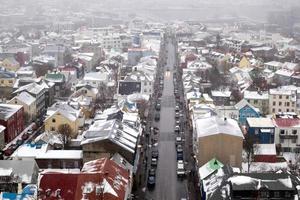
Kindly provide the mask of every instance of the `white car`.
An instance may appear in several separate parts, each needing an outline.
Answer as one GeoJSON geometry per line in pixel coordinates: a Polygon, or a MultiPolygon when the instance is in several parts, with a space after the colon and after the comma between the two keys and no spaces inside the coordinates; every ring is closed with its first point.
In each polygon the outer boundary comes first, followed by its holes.
{"type": "Polygon", "coordinates": [[[177,176],[180,177],[186,176],[185,175],[184,163],[183,160],[178,160],[177,163],[177,169],[176,173],[177,171],[177,176]]]}

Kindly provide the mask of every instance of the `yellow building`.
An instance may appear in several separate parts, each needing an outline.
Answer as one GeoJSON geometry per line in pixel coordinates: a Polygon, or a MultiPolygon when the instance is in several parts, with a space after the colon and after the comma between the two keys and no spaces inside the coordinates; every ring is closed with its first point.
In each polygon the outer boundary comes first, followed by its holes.
{"type": "Polygon", "coordinates": [[[14,85],[16,80],[15,73],[8,71],[5,70],[5,71],[0,70],[0,87],[5,87],[12,88],[14,85]]]}
{"type": "Polygon", "coordinates": [[[251,64],[249,60],[244,56],[241,60],[239,64],[239,68],[247,68],[251,67],[251,64]]]}
{"type": "Polygon", "coordinates": [[[26,115],[25,119],[26,123],[34,121],[36,118],[36,99],[28,93],[26,92],[21,92],[20,94],[11,99],[8,103],[11,104],[21,105],[24,107],[24,111],[26,114],[26,115]]]}
{"type": "Polygon", "coordinates": [[[1,66],[5,68],[5,69],[9,71],[13,71],[15,72],[20,68],[20,64],[14,59],[16,58],[10,57],[9,58],[5,58],[2,62],[1,66]]]}
{"type": "Polygon", "coordinates": [[[77,110],[67,104],[63,104],[61,105],[55,105],[49,108],[47,112],[48,117],[46,118],[44,122],[45,126],[45,131],[58,133],[59,127],[60,125],[64,125],[65,124],[69,125],[72,130],[71,138],[76,138],[78,134],[79,128],[83,126],[84,121],[84,117],[82,112],[81,109],[77,110]]]}
{"type": "Polygon", "coordinates": [[[220,160],[223,164],[228,164],[233,167],[241,167],[242,160],[243,140],[243,135],[236,120],[230,119],[222,119],[217,116],[207,117],[208,118],[197,119],[195,122],[196,129],[194,135],[195,140],[194,147],[194,152],[196,156],[198,166],[201,167],[202,166],[213,158],[220,160]]]}

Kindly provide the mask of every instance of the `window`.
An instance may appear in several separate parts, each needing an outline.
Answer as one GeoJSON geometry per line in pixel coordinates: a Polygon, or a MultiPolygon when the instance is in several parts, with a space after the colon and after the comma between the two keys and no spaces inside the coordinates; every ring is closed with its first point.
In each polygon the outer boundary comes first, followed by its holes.
{"type": "Polygon", "coordinates": [[[56,121],[55,117],[54,119],[53,117],[52,122],[55,123],[56,121]]]}
{"type": "Polygon", "coordinates": [[[51,131],[55,131],[55,127],[51,127],[51,131]]]}
{"type": "Polygon", "coordinates": [[[280,196],[280,192],[276,191],[274,193],[274,197],[277,198],[281,197],[280,196]]]}
{"type": "Polygon", "coordinates": [[[297,143],[297,139],[296,138],[292,138],[292,142],[293,144],[297,143]]]}
{"type": "Polygon", "coordinates": [[[12,83],[14,82],[11,80],[9,80],[10,85],[12,83]]]}
{"type": "Polygon", "coordinates": [[[1,80],[2,85],[4,82],[4,80],[1,80]]]}
{"type": "Polygon", "coordinates": [[[268,191],[261,191],[260,193],[260,197],[265,198],[267,198],[269,195],[268,191]]]}
{"type": "Polygon", "coordinates": [[[274,109],[273,107],[272,112],[275,113],[275,108],[274,109]]]}
{"type": "Polygon", "coordinates": [[[289,112],[289,109],[286,109],[286,112],[289,112]]]}
{"type": "Polygon", "coordinates": [[[273,106],[276,106],[276,102],[274,100],[273,102],[273,106]]]}
{"type": "Polygon", "coordinates": [[[257,104],[259,102],[256,100],[254,100],[254,104],[257,104]]]}
{"type": "Polygon", "coordinates": [[[292,130],[292,134],[295,135],[297,134],[297,130],[292,130]]]}
{"type": "Polygon", "coordinates": [[[279,95],[279,99],[282,99],[282,95],[279,95]]]}
{"type": "Polygon", "coordinates": [[[145,86],[147,86],[147,82],[145,80],[144,85],[145,86]]]}
{"type": "Polygon", "coordinates": [[[280,143],[284,143],[284,139],[282,138],[280,138],[280,143]]]}
{"type": "Polygon", "coordinates": [[[286,191],[285,194],[286,199],[287,198],[291,197],[291,193],[286,191]]]}
{"type": "Polygon", "coordinates": [[[290,106],[290,102],[288,102],[287,101],[286,106],[290,106]]]}
{"type": "Polygon", "coordinates": [[[286,99],[289,99],[289,96],[287,94],[286,99]]]}
{"type": "Polygon", "coordinates": [[[282,102],[279,102],[279,106],[283,105],[282,104],[282,102]]]}
{"type": "Polygon", "coordinates": [[[285,130],[280,130],[280,134],[283,134],[281,135],[285,134],[285,130]]]}
{"type": "Polygon", "coordinates": [[[278,109],[278,112],[281,112],[281,109],[278,109]]]}

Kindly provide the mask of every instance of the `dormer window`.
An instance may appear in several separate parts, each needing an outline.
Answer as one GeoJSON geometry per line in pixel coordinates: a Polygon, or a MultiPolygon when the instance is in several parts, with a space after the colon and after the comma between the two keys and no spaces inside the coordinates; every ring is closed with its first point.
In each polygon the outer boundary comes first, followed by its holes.
{"type": "Polygon", "coordinates": [[[280,130],[280,134],[283,134],[281,135],[285,134],[285,131],[284,130],[280,130]]]}

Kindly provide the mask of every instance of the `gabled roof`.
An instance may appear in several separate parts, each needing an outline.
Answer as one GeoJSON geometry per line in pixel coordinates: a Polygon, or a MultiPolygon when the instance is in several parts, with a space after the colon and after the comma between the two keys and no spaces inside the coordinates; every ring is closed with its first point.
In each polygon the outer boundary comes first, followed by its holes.
{"type": "Polygon", "coordinates": [[[271,191],[273,190],[278,191],[282,191],[287,190],[294,191],[295,189],[292,183],[292,182],[291,178],[289,174],[271,173],[250,173],[246,174],[238,174],[233,176],[228,179],[232,186],[232,190],[237,191],[237,190],[244,191],[250,190],[255,191],[259,190],[261,188],[266,188],[271,191]]]}
{"type": "Polygon", "coordinates": [[[81,143],[81,145],[92,143],[104,140],[109,140],[116,144],[120,146],[131,153],[134,153],[136,147],[139,134],[139,131],[136,130],[130,127],[126,124],[119,121],[115,119],[111,120],[105,121],[97,121],[92,125],[90,127],[83,135],[83,139],[81,143]]]}
{"type": "Polygon", "coordinates": [[[298,118],[275,118],[277,119],[273,119],[274,123],[276,127],[300,127],[300,119],[298,118]]]}
{"type": "Polygon", "coordinates": [[[273,123],[272,119],[268,118],[247,118],[246,120],[248,123],[250,127],[266,128],[273,128],[275,127],[273,123]]]}
{"type": "Polygon", "coordinates": [[[13,92],[15,93],[19,93],[23,91],[27,91],[28,93],[36,95],[42,92],[44,88],[44,87],[34,82],[35,83],[32,83],[22,86],[18,89],[15,91],[13,92]]]}
{"type": "Polygon", "coordinates": [[[204,179],[210,175],[217,170],[223,167],[224,166],[221,162],[214,158],[213,158],[201,167],[200,166],[199,171],[200,179],[204,179]]]}
{"type": "Polygon", "coordinates": [[[15,98],[27,105],[30,105],[35,102],[36,98],[30,95],[28,92],[24,91],[22,92],[18,95],[15,97],[13,98],[15,98]]]}
{"type": "Polygon", "coordinates": [[[78,110],[67,104],[67,102],[56,102],[56,103],[52,105],[52,106],[48,108],[47,113],[48,116],[46,120],[45,118],[45,121],[51,117],[56,114],[60,114],[71,121],[75,121],[80,117],[81,111],[80,109],[78,110]]]}
{"type": "Polygon", "coordinates": [[[242,132],[236,120],[230,119],[221,119],[220,117],[216,116],[211,116],[211,117],[199,119],[196,120],[196,126],[197,134],[198,138],[215,135],[222,134],[224,134],[243,138],[244,137],[242,132]]]}
{"type": "Polygon", "coordinates": [[[0,119],[5,120],[9,119],[10,117],[20,110],[23,106],[21,105],[4,104],[3,104],[0,104],[0,119]]]}
{"type": "Polygon", "coordinates": [[[103,199],[112,200],[122,200],[126,199],[127,191],[130,183],[129,172],[125,169],[120,166],[113,161],[106,158],[96,160],[85,163],[80,173],[49,172],[43,173],[41,176],[39,186],[42,196],[48,191],[52,194],[46,199],[51,200],[57,200],[56,191],[61,190],[62,199],[83,200],[83,193],[85,193],[87,199],[97,199],[102,195],[103,199]],[[104,187],[103,188],[103,194],[100,194],[100,186],[104,187]]]}
{"type": "Polygon", "coordinates": [[[235,106],[238,110],[242,110],[241,109],[247,106],[254,110],[254,111],[259,112],[259,110],[260,109],[256,108],[250,104],[247,100],[243,99],[242,100],[238,102],[235,106]]]}

